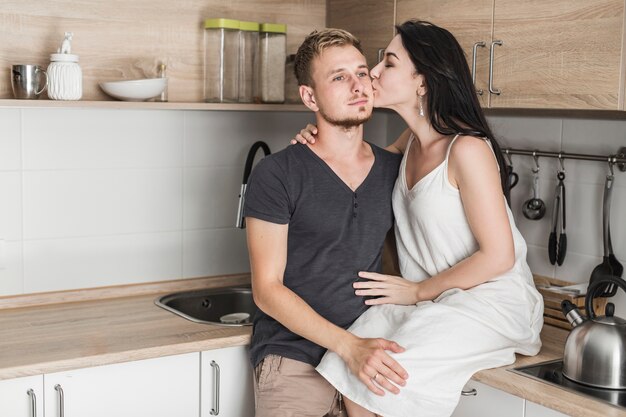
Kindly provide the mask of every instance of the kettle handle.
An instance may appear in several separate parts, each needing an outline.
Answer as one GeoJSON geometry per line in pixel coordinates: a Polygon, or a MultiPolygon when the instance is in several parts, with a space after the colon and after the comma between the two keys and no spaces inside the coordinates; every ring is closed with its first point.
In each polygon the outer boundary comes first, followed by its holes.
{"type": "Polygon", "coordinates": [[[585,299],[585,307],[586,313],[588,318],[592,319],[596,317],[593,307],[593,299],[595,298],[596,294],[602,292],[606,288],[606,284],[614,284],[618,286],[626,292],[626,281],[619,277],[612,275],[606,275],[599,279],[594,281],[589,285],[585,299]]]}

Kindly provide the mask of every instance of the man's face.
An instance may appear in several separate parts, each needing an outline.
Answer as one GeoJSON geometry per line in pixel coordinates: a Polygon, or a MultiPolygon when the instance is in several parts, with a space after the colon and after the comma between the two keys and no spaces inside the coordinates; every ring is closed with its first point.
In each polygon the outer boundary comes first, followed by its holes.
{"type": "Polygon", "coordinates": [[[312,61],[312,77],[314,84],[314,96],[321,116],[331,124],[346,127],[358,126],[370,119],[372,115],[373,103],[372,85],[365,57],[354,46],[345,46],[331,47],[325,50],[312,61]]]}

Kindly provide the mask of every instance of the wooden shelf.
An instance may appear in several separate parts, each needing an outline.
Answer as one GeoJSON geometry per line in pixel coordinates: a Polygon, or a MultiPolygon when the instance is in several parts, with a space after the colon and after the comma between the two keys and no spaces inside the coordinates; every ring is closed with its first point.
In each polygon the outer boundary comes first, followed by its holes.
{"type": "Polygon", "coordinates": [[[41,99],[35,100],[0,99],[0,108],[83,108],[106,109],[171,110],[237,111],[263,111],[298,112],[311,111],[302,104],[259,104],[237,103],[215,103],[193,102],[138,102],[116,101],[62,101],[41,99]]]}

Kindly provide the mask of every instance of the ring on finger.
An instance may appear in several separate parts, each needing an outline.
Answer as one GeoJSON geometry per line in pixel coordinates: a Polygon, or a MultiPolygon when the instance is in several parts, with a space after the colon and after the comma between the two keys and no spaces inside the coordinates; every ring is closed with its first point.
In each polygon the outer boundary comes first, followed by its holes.
{"type": "Polygon", "coordinates": [[[371,378],[373,382],[374,381],[375,381],[378,376],[379,376],[379,372],[378,372],[371,378]]]}

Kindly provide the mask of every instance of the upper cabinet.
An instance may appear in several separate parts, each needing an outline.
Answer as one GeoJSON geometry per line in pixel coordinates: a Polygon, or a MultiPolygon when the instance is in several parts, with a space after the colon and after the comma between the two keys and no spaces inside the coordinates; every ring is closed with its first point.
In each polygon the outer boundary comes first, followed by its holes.
{"type": "Polygon", "coordinates": [[[482,91],[481,102],[484,107],[501,108],[602,109],[614,110],[623,109],[620,84],[624,71],[620,70],[622,50],[622,37],[624,14],[624,0],[525,0],[453,0],[449,1],[397,0],[397,23],[412,18],[428,20],[450,30],[458,39],[465,51],[471,69],[476,59],[475,71],[477,91],[482,91]],[[491,90],[489,86],[491,69],[491,90]]]}
{"type": "Polygon", "coordinates": [[[590,109],[605,109],[616,110],[620,107],[620,67],[624,10],[624,0],[559,0],[543,1],[495,0],[494,14],[493,39],[502,41],[502,45],[494,48],[494,86],[502,91],[500,95],[491,95],[491,107],[590,109]]]}
{"type": "Polygon", "coordinates": [[[394,1],[374,2],[370,0],[357,4],[353,1],[330,1],[327,5],[328,25],[348,29],[362,39],[370,66],[376,62],[377,48],[384,48],[394,34],[393,25],[415,18],[430,21],[451,31],[464,49],[469,66],[475,78],[475,85],[483,107],[500,108],[592,109],[624,110],[624,70],[621,63],[624,25],[624,0],[528,0],[395,0],[395,19],[390,15],[394,8],[394,1]]]}
{"type": "Polygon", "coordinates": [[[410,19],[416,19],[429,21],[450,31],[456,38],[465,52],[469,67],[473,74],[481,105],[486,108],[489,104],[488,80],[489,50],[492,28],[493,6],[494,0],[454,0],[450,1],[432,0],[397,0],[396,10],[397,14],[396,21],[400,24],[410,19]]]}
{"type": "Polygon", "coordinates": [[[327,27],[343,28],[349,31],[360,39],[370,68],[378,64],[378,50],[387,46],[394,34],[394,0],[345,0],[339,1],[333,0],[327,2],[327,27]]]}

